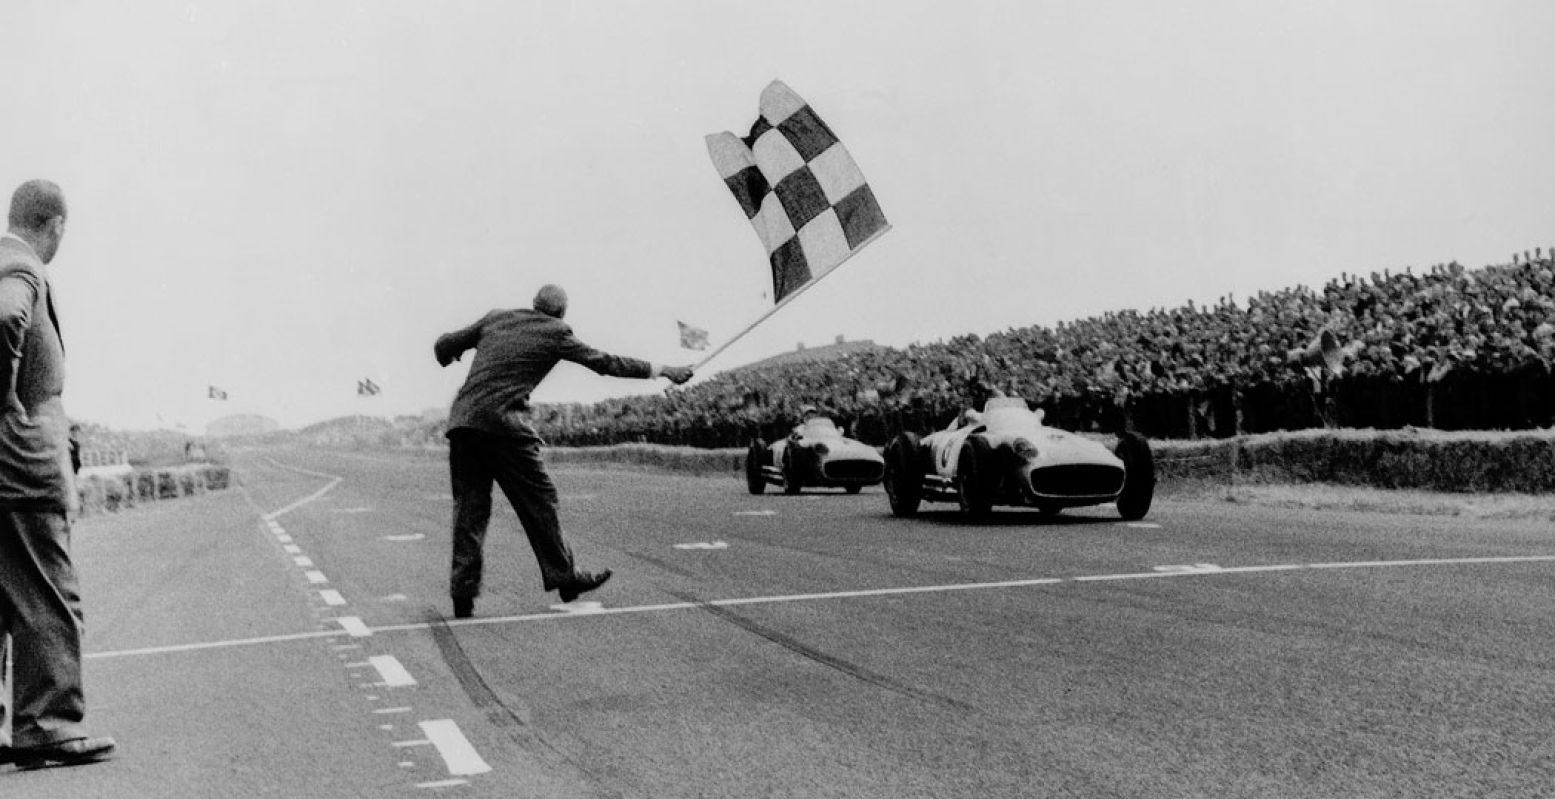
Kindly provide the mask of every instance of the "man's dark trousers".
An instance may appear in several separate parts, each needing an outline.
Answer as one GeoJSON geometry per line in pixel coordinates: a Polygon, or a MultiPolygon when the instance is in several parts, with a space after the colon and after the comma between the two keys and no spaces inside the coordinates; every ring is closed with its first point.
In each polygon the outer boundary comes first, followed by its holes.
{"type": "Polygon", "coordinates": [[[479,595],[483,570],[483,547],[491,510],[493,481],[500,486],[520,519],[540,567],[544,590],[549,591],[566,582],[573,575],[573,557],[562,537],[558,515],[558,494],[544,467],[540,452],[541,439],[529,428],[515,428],[512,435],[496,435],[468,428],[457,428],[449,432],[449,455],[454,513],[450,596],[473,599],[479,595]]]}
{"type": "Polygon", "coordinates": [[[12,632],[12,745],[18,747],[40,746],[83,736],[80,726],[85,709],[81,664],[82,608],[76,575],[69,557],[69,526],[65,512],[0,508],[0,633],[12,632]]]}

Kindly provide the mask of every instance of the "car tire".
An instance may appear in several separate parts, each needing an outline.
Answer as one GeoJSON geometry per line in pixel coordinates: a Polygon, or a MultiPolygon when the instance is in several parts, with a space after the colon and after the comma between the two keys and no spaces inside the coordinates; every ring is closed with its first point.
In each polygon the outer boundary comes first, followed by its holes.
{"type": "Polygon", "coordinates": [[[758,438],[752,441],[748,448],[745,463],[745,475],[747,487],[750,494],[755,495],[760,495],[764,493],[767,481],[764,472],[764,466],[768,457],[767,447],[764,441],[758,438]]]}
{"type": "Polygon", "coordinates": [[[847,494],[859,494],[863,487],[861,484],[851,484],[844,487],[847,494]]]}
{"type": "Polygon", "coordinates": [[[1120,516],[1126,521],[1135,521],[1145,517],[1151,506],[1156,479],[1153,457],[1149,444],[1144,438],[1134,433],[1126,432],[1120,435],[1115,453],[1125,464],[1125,482],[1116,502],[1120,516]]]}
{"type": "Polygon", "coordinates": [[[800,493],[803,486],[803,481],[795,462],[794,446],[791,444],[784,448],[781,467],[784,484],[784,493],[788,495],[796,495],[800,493]]]}
{"type": "Polygon", "coordinates": [[[916,515],[922,502],[924,473],[919,453],[920,439],[913,433],[901,433],[889,442],[884,453],[885,462],[882,483],[894,516],[909,517],[916,515]]]}
{"type": "Polygon", "coordinates": [[[1059,516],[1064,508],[1060,505],[1043,503],[1037,505],[1037,510],[1039,515],[1044,518],[1053,518],[1059,516]]]}
{"type": "Polygon", "coordinates": [[[993,504],[993,486],[996,475],[992,448],[982,435],[973,435],[966,439],[959,454],[955,482],[959,504],[964,514],[973,519],[984,519],[991,511],[993,504]]]}

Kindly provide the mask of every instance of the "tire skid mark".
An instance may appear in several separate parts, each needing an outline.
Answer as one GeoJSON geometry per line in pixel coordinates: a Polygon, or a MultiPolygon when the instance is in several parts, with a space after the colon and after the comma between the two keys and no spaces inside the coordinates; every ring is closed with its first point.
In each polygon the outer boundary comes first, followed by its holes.
{"type": "Polygon", "coordinates": [[[915,687],[820,650],[723,607],[685,592],[663,589],[667,593],[747,632],[769,641],[816,663],[882,689],[912,698],[946,706],[968,713],[981,713],[980,708],[953,698],[915,687]]]}
{"type": "Polygon", "coordinates": [[[602,788],[615,797],[636,795],[619,787],[616,780],[590,769],[563,751],[527,722],[519,712],[505,702],[490,686],[465,651],[456,634],[442,616],[428,610],[426,626],[438,648],[441,657],[470,701],[481,711],[492,726],[503,733],[524,752],[542,757],[548,752],[553,762],[575,771],[593,787],[602,788]]]}

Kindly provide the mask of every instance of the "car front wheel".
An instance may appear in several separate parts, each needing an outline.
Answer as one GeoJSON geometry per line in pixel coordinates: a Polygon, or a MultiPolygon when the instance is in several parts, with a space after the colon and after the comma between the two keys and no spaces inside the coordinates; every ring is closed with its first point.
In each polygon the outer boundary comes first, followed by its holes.
{"type": "Polygon", "coordinates": [[[884,453],[885,466],[882,483],[893,514],[899,517],[911,517],[917,513],[922,500],[924,475],[919,454],[919,438],[911,433],[901,433],[888,444],[884,453]]]}
{"type": "Polygon", "coordinates": [[[1123,488],[1116,502],[1117,509],[1124,520],[1133,521],[1144,518],[1151,506],[1156,478],[1152,452],[1147,441],[1136,433],[1126,432],[1121,434],[1114,453],[1124,462],[1125,476],[1123,488]]]}

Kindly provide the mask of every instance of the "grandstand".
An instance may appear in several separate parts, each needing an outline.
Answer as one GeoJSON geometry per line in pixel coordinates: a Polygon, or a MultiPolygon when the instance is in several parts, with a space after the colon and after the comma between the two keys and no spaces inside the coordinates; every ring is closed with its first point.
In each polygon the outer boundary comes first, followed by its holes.
{"type": "Polygon", "coordinates": [[[1261,292],[1241,303],[1228,296],[1210,305],[1111,312],[1050,327],[1038,325],[900,349],[859,342],[791,352],[728,371],[666,395],[610,400],[589,406],[543,406],[535,411],[541,434],[555,444],[603,444],[632,441],[701,446],[740,446],[753,435],[782,431],[803,405],[821,406],[851,424],[861,439],[881,444],[898,430],[934,428],[971,403],[980,390],[992,386],[1042,406],[1054,426],[1102,432],[1133,429],[1153,437],[1194,438],[1317,427],[1483,429],[1525,429],[1555,425],[1555,251],[1538,248],[1508,262],[1470,270],[1456,263],[1334,278],[1318,290],[1302,286],[1261,292]],[[1325,331],[1335,346],[1328,352],[1312,347],[1325,331]]]}

